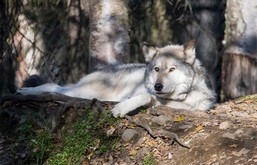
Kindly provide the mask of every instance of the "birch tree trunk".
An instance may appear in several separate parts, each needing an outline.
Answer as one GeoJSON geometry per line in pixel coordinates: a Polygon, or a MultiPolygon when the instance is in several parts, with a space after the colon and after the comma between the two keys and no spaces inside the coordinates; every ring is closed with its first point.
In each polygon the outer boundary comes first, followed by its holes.
{"type": "Polygon", "coordinates": [[[226,99],[235,98],[245,95],[252,94],[257,92],[257,28],[257,1],[247,0],[243,1],[239,0],[228,0],[227,3],[226,20],[225,43],[225,50],[223,56],[223,62],[222,66],[223,76],[222,87],[224,95],[226,99]]]}
{"type": "Polygon", "coordinates": [[[89,70],[93,71],[93,70],[102,66],[106,64],[115,64],[123,62],[127,62],[129,59],[129,50],[128,19],[127,11],[124,1],[116,0],[90,0],[90,38],[89,51],[90,55],[89,64],[89,70]]]}

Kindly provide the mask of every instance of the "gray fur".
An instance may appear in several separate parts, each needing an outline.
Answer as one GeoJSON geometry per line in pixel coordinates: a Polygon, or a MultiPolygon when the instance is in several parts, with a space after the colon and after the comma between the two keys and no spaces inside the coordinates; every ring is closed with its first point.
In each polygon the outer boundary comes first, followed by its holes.
{"type": "Polygon", "coordinates": [[[211,108],[215,105],[215,95],[212,89],[208,86],[208,82],[205,70],[200,63],[195,57],[194,43],[191,42],[184,45],[171,45],[161,48],[143,46],[144,55],[151,62],[147,65],[143,64],[133,64],[113,65],[107,66],[82,78],[78,83],[62,87],[56,84],[44,84],[37,87],[29,88],[21,88],[16,92],[23,94],[39,94],[45,92],[53,92],[75,97],[87,98],[88,99],[96,98],[103,101],[117,101],[119,102],[112,110],[113,115],[122,117],[131,111],[143,105],[151,105],[156,106],[161,104],[166,105],[172,108],[191,110],[207,110],[211,108]],[[157,88],[157,83],[162,88],[157,88]]]}

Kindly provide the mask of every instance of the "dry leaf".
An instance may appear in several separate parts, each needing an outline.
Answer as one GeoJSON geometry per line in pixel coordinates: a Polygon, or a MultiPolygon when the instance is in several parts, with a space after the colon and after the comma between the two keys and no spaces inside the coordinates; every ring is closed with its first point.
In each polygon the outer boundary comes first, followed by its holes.
{"type": "Polygon", "coordinates": [[[237,146],[237,144],[231,144],[233,145],[229,145],[229,147],[234,148],[238,147],[237,146]]]}
{"type": "Polygon", "coordinates": [[[185,120],[186,119],[182,116],[179,116],[175,118],[174,121],[175,122],[180,122],[185,120]]]}
{"type": "Polygon", "coordinates": [[[86,158],[90,160],[91,158],[94,154],[94,152],[89,153],[86,157],[88,157],[86,158]]]}
{"type": "Polygon", "coordinates": [[[170,153],[168,153],[168,159],[172,159],[173,157],[174,156],[170,153]]]}
{"type": "Polygon", "coordinates": [[[134,149],[133,149],[129,152],[129,156],[135,156],[137,153],[138,152],[134,149]]]}
{"type": "Polygon", "coordinates": [[[199,131],[203,130],[203,126],[201,125],[200,125],[196,127],[195,130],[195,131],[199,132],[199,131]]]}
{"type": "Polygon", "coordinates": [[[152,140],[148,141],[145,143],[149,146],[154,146],[158,144],[156,141],[152,140]]]}
{"type": "Polygon", "coordinates": [[[109,130],[106,131],[107,136],[109,136],[113,135],[113,134],[116,129],[112,126],[111,126],[109,130]]]}

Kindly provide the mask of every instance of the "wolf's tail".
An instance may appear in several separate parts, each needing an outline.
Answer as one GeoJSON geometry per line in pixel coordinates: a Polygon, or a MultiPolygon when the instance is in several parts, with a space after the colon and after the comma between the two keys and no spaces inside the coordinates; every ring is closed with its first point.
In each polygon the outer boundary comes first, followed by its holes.
{"type": "Polygon", "coordinates": [[[34,87],[42,85],[47,83],[47,81],[43,79],[43,78],[38,75],[31,75],[31,76],[24,80],[23,85],[23,87],[34,87]]]}
{"type": "Polygon", "coordinates": [[[37,75],[33,75],[24,81],[24,83],[23,88],[17,89],[16,93],[24,95],[32,94],[36,95],[44,93],[56,93],[63,94],[70,88],[68,87],[62,87],[56,84],[52,83],[47,83],[44,79],[37,75]]]}
{"type": "Polygon", "coordinates": [[[21,88],[16,91],[16,93],[20,94],[25,95],[31,94],[36,95],[44,93],[56,93],[63,94],[70,88],[64,87],[62,87],[56,84],[52,83],[47,83],[39,86],[33,87],[29,87],[21,88]]]}

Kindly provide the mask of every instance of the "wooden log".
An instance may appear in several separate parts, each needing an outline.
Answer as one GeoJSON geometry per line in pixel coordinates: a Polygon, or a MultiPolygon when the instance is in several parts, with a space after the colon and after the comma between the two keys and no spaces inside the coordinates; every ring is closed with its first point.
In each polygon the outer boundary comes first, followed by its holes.
{"type": "Polygon", "coordinates": [[[256,16],[256,8],[257,2],[253,1],[227,0],[226,17],[226,24],[225,35],[223,43],[224,43],[223,64],[222,63],[223,73],[222,90],[226,99],[230,99],[235,98],[246,95],[257,93],[257,46],[256,48],[257,40],[256,41],[257,35],[256,27],[257,23],[256,16]]]}
{"type": "Polygon", "coordinates": [[[87,111],[87,110],[94,111],[97,113],[100,113],[106,109],[111,109],[116,102],[101,102],[95,99],[91,100],[79,98],[71,97],[59,94],[49,93],[38,95],[6,95],[0,99],[0,125],[13,125],[13,121],[9,120],[15,115],[15,120],[19,121],[22,116],[33,116],[33,120],[37,125],[41,126],[43,121],[50,129],[55,130],[62,127],[64,125],[68,124],[72,124],[76,119],[87,111]]]}

